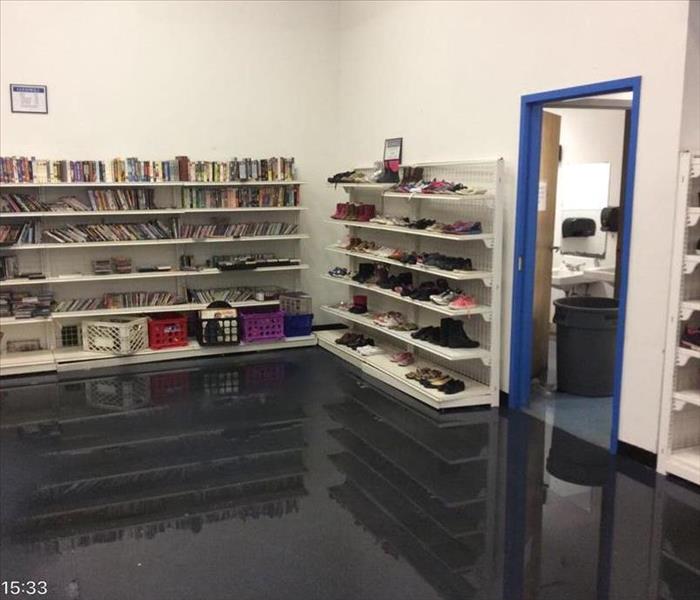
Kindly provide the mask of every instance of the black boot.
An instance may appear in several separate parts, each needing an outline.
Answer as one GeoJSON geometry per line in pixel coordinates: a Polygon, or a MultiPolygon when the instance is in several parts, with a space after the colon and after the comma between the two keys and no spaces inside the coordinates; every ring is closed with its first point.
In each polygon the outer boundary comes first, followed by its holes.
{"type": "Polygon", "coordinates": [[[463,323],[459,321],[451,319],[446,319],[451,321],[451,323],[448,327],[448,333],[447,346],[451,348],[475,348],[479,347],[479,342],[470,339],[466,334],[463,327],[463,323]]]}
{"type": "Polygon", "coordinates": [[[443,318],[440,324],[440,328],[439,345],[446,347],[449,345],[449,338],[450,330],[453,319],[449,318],[443,318]]]}
{"type": "Polygon", "coordinates": [[[358,273],[351,278],[358,283],[364,283],[374,274],[375,266],[373,263],[360,263],[358,267],[358,273]]]}

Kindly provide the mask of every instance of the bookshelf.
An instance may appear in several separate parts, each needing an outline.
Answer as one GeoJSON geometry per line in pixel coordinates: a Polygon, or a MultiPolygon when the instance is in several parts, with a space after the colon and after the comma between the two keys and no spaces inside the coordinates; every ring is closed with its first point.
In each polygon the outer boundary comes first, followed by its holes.
{"type": "MultiPolygon", "coordinates": [[[[0,226],[18,226],[30,222],[34,224],[37,242],[0,246],[0,260],[12,255],[19,274],[42,273],[44,278],[10,277],[0,280],[0,294],[22,292],[32,295],[53,295],[55,301],[100,298],[107,294],[168,293],[176,300],[174,304],[117,308],[78,309],[27,318],[4,315],[0,318],[0,353],[0,376],[167,360],[210,354],[221,354],[315,345],[314,335],[280,341],[233,346],[202,347],[194,340],[187,347],[145,351],[129,356],[115,356],[83,351],[82,345],[66,345],[62,330],[79,325],[85,319],[161,313],[193,313],[207,307],[205,303],[191,301],[188,290],[259,289],[277,288],[298,289],[299,274],[309,266],[300,261],[300,242],[310,237],[298,230],[300,217],[307,208],[300,205],[300,180],[288,179],[279,181],[183,181],[0,183],[0,194],[30,195],[46,208],[69,195],[90,208],[90,191],[99,189],[101,195],[120,188],[142,190],[150,199],[151,207],[144,209],[105,210],[37,210],[17,212],[0,212],[0,226]],[[105,241],[61,242],[47,240],[46,230],[70,231],[74,227],[103,227],[110,229],[122,224],[137,227],[157,220],[175,233],[185,226],[211,226],[232,227],[248,224],[259,230],[267,226],[294,231],[286,234],[203,237],[169,237],[165,239],[132,239],[105,241]],[[251,254],[294,260],[280,265],[236,270],[219,270],[212,264],[215,258],[251,254]],[[193,197],[205,197],[207,188],[221,189],[211,195],[226,195],[229,188],[231,195],[245,199],[279,199],[280,205],[212,206],[190,206],[193,197]],[[95,274],[92,261],[109,261],[117,257],[130,259],[132,271],[95,274]],[[41,348],[22,352],[8,352],[8,344],[23,340],[38,340],[41,348]],[[196,270],[182,269],[183,256],[200,269],[196,270]],[[170,270],[141,272],[138,268],[151,268],[168,266],[170,270]],[[292,197],[295,205],[287,204],[292,197]]],[[[234,308],[276,306],[278,301],[247,299],[231,303],[234,308]]]]}

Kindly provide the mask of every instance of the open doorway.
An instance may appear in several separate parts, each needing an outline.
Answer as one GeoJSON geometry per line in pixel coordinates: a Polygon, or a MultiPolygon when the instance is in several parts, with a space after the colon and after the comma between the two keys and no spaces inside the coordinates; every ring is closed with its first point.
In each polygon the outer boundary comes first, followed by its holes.
{"type": "Polygon", "coordinates": [[[594,444],[616,450],[627,281],[627,266],[640,79],[631,79],[527,96],[523,100],[514,282],[510,404],[594,444]]]}

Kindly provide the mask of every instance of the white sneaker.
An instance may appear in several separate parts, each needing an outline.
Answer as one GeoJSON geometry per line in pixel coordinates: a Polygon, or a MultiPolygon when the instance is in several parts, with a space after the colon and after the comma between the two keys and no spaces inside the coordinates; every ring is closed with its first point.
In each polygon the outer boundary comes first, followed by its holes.
{"type": "Polygon", "coordinates": [[[455,292],[449,290],[441,294],[431,295],[430,300],[434,303],[441,306],[446,306],[453,300],[458,296],[455,292]]]}
{"type": "Polygon", "coordinates": [[[363,346],[359,346],[355,350],[363,356],[370,356],[374,355],[383,354],[384,352],[382,349],[372,345],[367,345],[363,346]]]}

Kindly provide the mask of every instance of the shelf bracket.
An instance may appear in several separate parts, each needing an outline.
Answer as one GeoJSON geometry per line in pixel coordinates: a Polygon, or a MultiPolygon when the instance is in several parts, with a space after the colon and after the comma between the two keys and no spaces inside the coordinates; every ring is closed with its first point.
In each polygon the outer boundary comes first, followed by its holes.
{"type": "Polygon", "coordinates": [[[693,273],[698,264],[698,262],[697,262],[686,260],[683,267],[683,271],[685,275],[688,275],[693,273]]]}
{"type": "Polygon", "coordinates": [[[491,239],[484,239],[482,240],[484,244],[487,248],[492,249],[494,248],[495,241],[494,238],[489,238],[491,239]]]}
{"type": "Polygon", "coordinates": [[[490,354],[489,356],[480,358],[481,361],[485,366],[490,367],[491,365],[491,359],[490,354]]]}
{"type": "Polygon", "coordinates": [[[685,321],[689,320],[692,315],[694,311],[693,309],[685,307],[681,307],[680,312],[680,319],[681,321],[685,321]]]}
{"type": "Polygon", "coordinates": [[[673,411],[676,412],[683,411],[686,405],[686,402],[681,400],[675,399],[673,401],[673,411]]]}
{"type": "Polygon", "coordinates": [[[493,283],[491,278],[489,277],[487,278],[485,278],[482,280],[485,286],[489,288],[491,288],[493,283]]]}
{"type": "Polygon", "coordinates": [[[487,322],[491,322],[492,318],[492,314],[489,310],[489,312],[482,313],[482,318],[487,322]]]}
{"type": "Polygon", "coordinates": [[[693,227],[697,224],[700,219],[700,212],[694,212],[687,215],[687,227],[693,227]]]}
{"type": "Polygon", "coordinates": [[[686,355],[678,354],[676,358],[676,362],[677,366],[682,367],[683,367],[687,364],[690,357],[686,355]]]}

